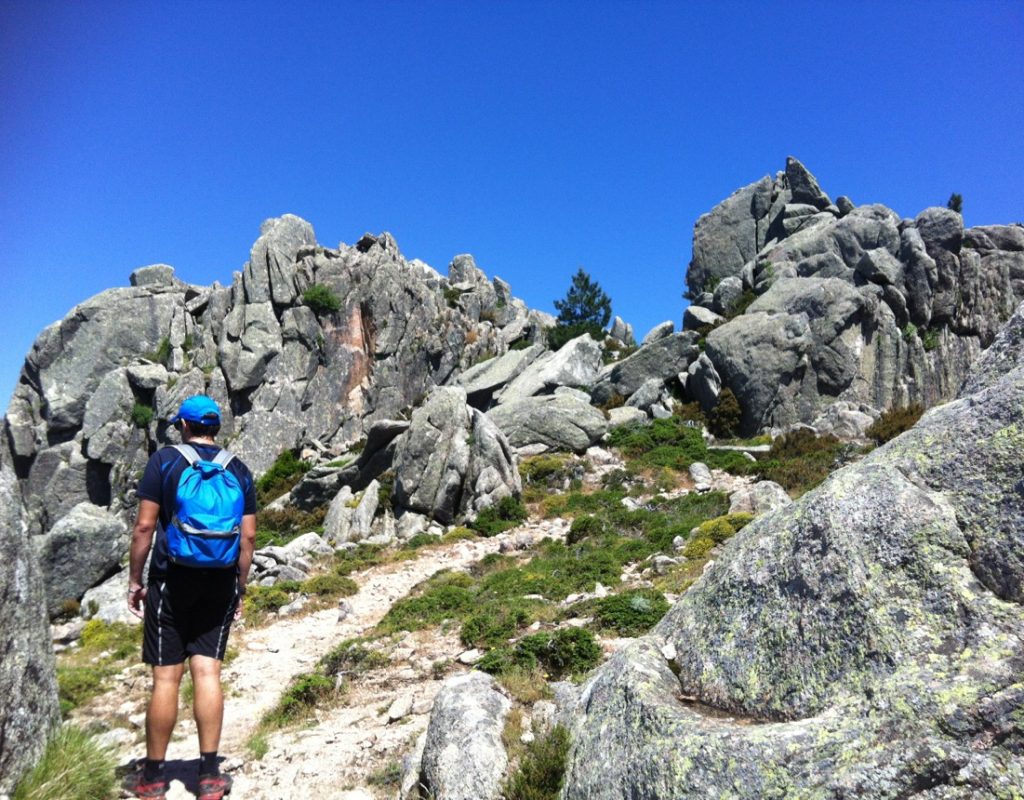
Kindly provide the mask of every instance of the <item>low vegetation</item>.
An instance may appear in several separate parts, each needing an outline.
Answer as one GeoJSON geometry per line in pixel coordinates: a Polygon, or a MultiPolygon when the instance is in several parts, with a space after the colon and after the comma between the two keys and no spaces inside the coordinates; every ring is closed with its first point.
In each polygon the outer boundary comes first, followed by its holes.
{"type": "Polygon", "coordinates": [[[288,491],[296,485],[301,478],[311,467],[310,463],[302,460],[291,450],[286,450],[280,453],[266,473],[256,481],[257,498],[260,506],[265,505],[288,491]]]}
{"type": "Polygon", "coordinates": [[[528,512],[520,499],[510,496],[506,496],[493,505],[486,508],[479,513],[474,521],[470,523],[471,527],[483,536],[493,536],[518,525],[527,518],[528,512]]]}
{"type": "Polygon", "coordinates": [[[507,779],[502,790],[502,796],[507,800],[557,800],[560,796],[565,774],[570,743],[570,735],[564,726],[555,726],[550,732],[538,737],[524,747],[517,766],[507,779]]]}
{"type": "Polygon", "coordinates": [[[865,432],[868,438],[872,439],[879,444],[884,444],[914,426],[924,413],[924,407],[920,404],[913,404],[906,407],[894,408],[884,412],[865,432]]]}
{"type": "Polygon", "coordinates": [[[327,286],[323,284],[314,284],[303,293],[302,302],[320,317],[337,312],[341,306],[340,298],[327,286]]]}
{"type": "Polygon", "coordinates": [[[23,777],[13,795],[13,800],[101,800],[116,796],[115,758],[111,752],[97,744],[92,737],[75,726],[65,724],[55,731],[48,741],[42,757],[32,770],[23,777]]]}
{"type": "Polygon", "coordinates": [[[106,623],[98,619],[92,619],[85,624],[78,647],[62,654],[57,666],[57,677],[60,708],[63,716],[106,691],[108,679],[138,659],[141,651],[142,635],[141,625],[132,625],[124,623],[106,623]]]}
{"type": "Polygon", "coordinates": [[[836,468],[840,466],[849,447],[831,434],[819,435],[809,429],[797,429],[774,440],[767,458],[757,465],[757,472],[762,478],[774,481],[782,486],[794,496],[799,496],[822,482],[836,468]]]}

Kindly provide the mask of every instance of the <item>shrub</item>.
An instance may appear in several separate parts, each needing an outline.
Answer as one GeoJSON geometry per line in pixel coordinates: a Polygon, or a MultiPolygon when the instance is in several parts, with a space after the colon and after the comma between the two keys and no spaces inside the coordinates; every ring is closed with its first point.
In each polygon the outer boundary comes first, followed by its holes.
{"type": "Polygon", "coordinates": [[[104,680],[107,676],[107,670],[94,665],[80,666],[59,664],[56,669],[59,705],[61,713],[66,716],[69,712],[101,693],[104,680]]]}
{"type": "Polygon", "coordinates": [[[543,484],[547,486],[558,484],[569,478],[571,473],[572,457],[564,454],[543,454],[522,459],[519,465],[519,473],[524,483],[528,485],[535,484],[543,484]]]}
{"type": "Polygon", "coordinates": [[[720,392],[717,403],[710,413],[708,425],[712,434],[720,438],[731,438],[739,435],[742,421],[742,409],[735,394],[729,387],[725,387],[720,392]]]}
{"type": "Polygon", "coordinates": [[[705,557],[715,545],[715,541],[709,537],[703,536],[699,536],[691,538],[687,541],[683,548],[682,553],[686,558],[693,559],[699,559],[705,557]]]}
{"type": "Polygon", "coordinates": [[[924,350],[929,352],[935,350],[939,344],[939,331],[934,329],[926,329],[921,336],[924,350]]]}
{"type": "Polygon", "coordinates": [[[497,676],[498,681],[508,692],[511,697],[523,704],[532,704],[540,700],[552,697],[552,692],[539,665],[529,669],[517,666],[510,667],[497,676]]]}
{"type": "Polygon", "coordinates": [[[508,598],[485,603],[479,610],[470,613],[463,624],[460,633],[460,639],[467,647],[493,647],[501,644],[516,635],[519,630],[535,621],[537,609],[542,605],[536,601],[508,598]]]}
{"type": "Polygon", "coordinates": [[[777,482],[792,493],[801,494],[822,482],[832,470],[844,447],[837,438],[829,434],[818,436],[810,429],[798,429],[774,439],[767,461],[760,463],[757,468],[762,477],[777,482]]]}
{"type": "Polygon", "coordinates": [[[601,519],[590,515],[583,515],[573,520],[570,530],[567,536],[567,543],[571,545],[576,543],[589,536],[599,535],[604,532],[605,527],[601,519]]]}
{"type": "Polygon", "coordinates": [[[131,412],[131,417],[133,424],[137,427],[145,429],[150,425],[153,420],[155,414],[154,409],[150,406],[136,401],[131,412]]]}
{"type": "Polygon", "coordinates": [[[593,633],[583,628],[570,628],[557,629],[553,634],[540,633],[525,637],[519,645],[535,656],[540,663],[546,667],[551,675],[557,679],[569,675],[581,675],[591,669],[599,663],[602,652],[594,637],[593,633]]]}
{"type": "Polygon", "coordinates": [[[268,711],[261,722],[263,728],[280,727],[291,722],[306,718],[316,706],[330,699],[335,692],[335,683],[332,678],[314,673],[303,673],[294,677],[274,708],[268,711]]]}
{"type": "Polygon", "coordinates": [[[109,750],[97,744],[93,738],[81,730],[71,725],[62,725],[48,740],[42,757],[32,770],[23,777],[13,794],[13,800],[94,800],[116,796],[115,759],[109,750]]]}
{"type": "Polygon", "coordinates": [[[961,194],[953,192],[950,196],[949,200],[947,202],[947,208],[954,211],[959,214],[962,214],[962,209],[963,199],[961,194]]]}
{"type": "Polygon", "coordinates": [[[669,606],[662,593],[652,589],[632,590],[598,600],[594,612],[594,619],[601,628],[613,630],[622,636],[641,636],[660,620],[668,610],[669,606]]]}
{"type": "Polygon", "coordinates": [[[319,316],[337,312],[341,306],[340,300],[329,287],[323,284],[313,284],[303,294],[303,303],[319,316]]]}
{"type": "Polygon", "coordinates": [[[117,622],[113,623],[107,623],[100,619],[94,618],[86,622],[81,635],[80,642],[81,649],[91,654],[106,652],[112,659],[123,659],[137,654],[141,648],[142,640],[142,631],[140,625],[117,622]]]}
{"type": "Polygon", "coordinates": [[[527,518],[528,513],[520,499],[512,496],[507,496],[500,499],[497,503],[482,510],[470,526],[484,536],[492,536],[514,527],[527,518]]]}
{"type": "Polygon", "coordinates": [[[569,734],[565,727],[557,725],[548,733],[539,737],[527,745],[517,768],[507,779],[502,790],[502,796],[508,800],[557,800],[560,796],[565,774],[570,743],[569,734]]]}
{"type": "Polygon", "coordinates": [[[308,579],[302,583],[302,592],[323,597],[350,596],[358,593],[358,586],[351,578],[329,573],[315,576],[308,579]]]}
{"type": "Polygon", "coordinates": [[[378,625],[378,629],[383,632],[392,632],[401,630],[414,631],[438,624],[449,619],[460,619],[475,608],[474,594],[470,589],[473,583],[472,578],[462,573],[442,572],[425,581],[415,594],[397,601],[389,610],[378,625]]]}
{"type": "Polygon", "coordinates": [[[908,322],[902,329],[902,337],[905,342],[910,343],[918,336],[918,329],[912,322],[908,322]]]}
{"type": "Polygon", "coordinates": [[[866,431],[866,436],[881,444],[889,441],[915,425],[924,413],[924,407],[920,404],[913,404],[906,407],[894,408],[884,412],[866,431]]]}
{"type": "Polygon", "coordinates": [[[321,528],[327,512],[327,506],[322,506],[308,513],[292,506],[279,510],[264,509],[260,512],[257,519],[258,526],[256,541],[256,549],[271,545],[285,545],[297,536],[310,531],[315,531],[321,528]]]}
{"type": "Polygon", "coordinates": [[[247,611],[254,612],[275,613],[282,607],[291,602],[292,598],[284,589],[279,586],[266,587],[262,586],[250,586],[245,597],[245,607],[247,611]]]}
{"type": "Polygon", "coordinates": [[[361,675],[382,667],[389,663],[387,656],[375,649],[366,646],[366,640],[357,638],[344,641],[323,656],[319,665],[323,673],[329,676],[346,675],[361,675]]]}
{"type": "Polygon", "coordinates": [[[383,563],[382,549],[377,546],[361,543],[353,550],[341,550],[335,551],[335,565],[334,570],[336,574],[346,576],[354,572],[369,568],[383,563]]]}
{"type": "Polygon", "coordinates": [[[291,450],[284,450],[275,460],[266,473],[257,480],[256,485],[258,499],[261,505],[270,502],[291,489],[311,467],[310,463],[299,459],[297,455],[291,450]]]}
{"type": "Polygon", "coordinates": [[[394,486],[395,482],[395,474],[393,470],[387,470],[377,478],[379,484],[378,493],[378,504],[381,509],[391,509],[392,507],[394,486]]]}
{"type": "Polygon", "coordinates": [[[448,287],[444,289],[444,295],[447,305],[452,308],[457,308],[459,304],[462,295],[462,291],[454,287],[448,287]]]}

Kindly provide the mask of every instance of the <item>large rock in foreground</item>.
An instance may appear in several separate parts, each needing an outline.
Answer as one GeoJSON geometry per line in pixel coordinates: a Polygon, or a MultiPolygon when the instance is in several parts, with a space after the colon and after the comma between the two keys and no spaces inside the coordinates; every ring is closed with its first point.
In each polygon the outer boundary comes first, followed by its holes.
{"type": "Polygon", "coordinates": [[[19,513],[18,489],[14,471],[7,460],[6,453],[0,448],[0,563],[0,620],[0,694],[4,699],[0,719],[0,793],[11,793],[22,774],[33,765],[43,751],[49,732],[59,719],[54,659],[46,610],[43,581],[19,513]]]}
{"type": "Polygon", "coordinates": [[[800,501],[754,521],[728,544],[724,553],[649,636],[612,658],[583,691],[564,798],[790,798],[1011,797],[1024,783],[1024,516],[1018,456],[1024,446],[1024,378],[1019,313],[1004,341],[997,341],[991,360],[1013,367],[1001,378],[984,365],[972,394],[930,411],[914,429],[831,478],[800,501]]]}
{"type": "Polygon", "coordinates": [[[499,797],[501,784],[507,764],[507,756],[502,740],[504,721],[511,706],[510,701],[497,691],[493,678],[483,673],[474,671],[448,680],[436,697],[423,751],[420,782],[429,796],[438,800],[492,800],[499,797]]]}

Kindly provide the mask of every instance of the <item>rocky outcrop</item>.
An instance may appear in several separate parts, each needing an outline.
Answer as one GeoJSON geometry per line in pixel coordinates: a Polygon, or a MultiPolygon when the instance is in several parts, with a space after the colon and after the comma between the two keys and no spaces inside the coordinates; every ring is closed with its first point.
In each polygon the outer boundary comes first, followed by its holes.
{"type": "MultiPolygon", "coordinates": [[[[993,226],[965,231],[960,215],[946,208],[930,208],[906,221],[883,205],[833,206],[812,175],[797,161],[789,158],[785,172],[741,190],[696,223],[693,254],[687,278],[694,304],[687,308],[683,327],[708,333],[705,353],[723,385],[736,393],[743,410],[743,429],[748,433],[820,419],[836,402],[882,410],[917,403],[929,406],[952,398],[973,364],[1024,295],[1017,294],[1024,274],[1024,237],[1019,226],[993,226]]],[[[689,396],[706,407],[712,384],[705,380],[692,384],[699,391],[689,396]]]]}
{"type": "Polygon", "coordinates": [[[20,492],[14,470],[5,452],[0,447],[0,557],[4,566],[0,573],[0,662],[0,690],[4,699],[4,709],[0,716],[0,793],[12,793],[20,777],[41,755],[50,731],[59,721],[54,659],[47,616],[47,606],[44,585],[35,555],[20,514],[20,492]]]}
{"type": "MultiPolygon", "coordinates": [[[[5,420],[6,441],[25,501],[23,518],[32,541],[43,549],[44,536],[78,507],[98,507],[127,525],[134,509],[134,485],[153,449],[176,438],[165,422],[187,395],[206,392],[218,400],[224,413],[221,438],[259,474],[284,450],[304,448],[328,456],[347,453],[365,436],[364,453],[341,469],[321,467],[284,501],[306,509],[329,502],[343,484],[360,491],[389,468],[408,415],[438,386],[456,380],[463,369],[487,356],[503,356],[513,343],[539,340],[545,317],[529,310],[500,279],[489,280],[468,255],[453,259],[447,279],[423,263],[406,261],[391,235],[364,235],[354,246],[319,247],[310,224],[292,215],[266,221],[245,265],[228,286],[193,286],[177,279],[167,264],[140,268],[131,275],[131,288],[112,289],[86,301],[40,334],[29,354],[5,420]],[[315,286],[322,301],[304,299],[315,286]]],[[[74,598],[109,575],[106,554],[102,566],[75,571],[74,598]]],[[[490,494],[498,491],[494,472],[480,465],[476,479],[490,494]]],[[[530,361],[541,354],[542,347],[514,351],[530,361]]],[[[545,386],[562,376],[557,367],[539,378],[545,386]]],[[[488,503],[466,498],[466,509],[488,503]]],[[[112,536],[116,542],[123,556],[124,536],[112,536]]]]}
{"type": "Polygon", "coordinates": [[[530,448],[534,453],[549,450],[583,453],[592,445],[599,441],[607,430],[608,426],[603,414],[587,402],[567,393],[524,398],[499,405],[486,414],[506,437],[510,445],[516,448],[530,448]]]}
{"type": "Polygon", "coordinates": [[[441,800],[494,800],[498,798],[508,759],[502,740],[504,721],[512,703],[497,690],[493,677],[474,671],[448,680],[436,696],[423,750],[419,783],[426,795],[441,800]]]}
{"type": "Polygon", "coordinates": [[[521,492],[521,483],[512,452],[505,436],[485,414],[467,405],[465,391],[456,387],[444,387],[432,392],[424,405],[413,413],[411,426],[398,443],[394,460],[395,483],[394,500],[399,507],[428,515],[445,524],[452,522],[457,515],[477,512],[505,497],[521,492]]]}
{"type": "Polygon", "coordinates": [[[1024,664],[1024,498],[1020,491],[1021,405],[1024,400],[1024,351],[1019,347],[1022,309],[962,398],[928,412],[914,429],[834,475],[818,489],[744,527],[649,636],[615,655],[585,687],[574,732],[564,798],[678,798],[725,795],[744,798],[797,796],[898,798],[922,793],[949,798],[997,797],[1024,783],[1024,694],[1019,677],[1024,664]]]}
{"type": "Polygon", "coordinates": [[[674,333],[648,344],[620,361],[603,368],[591,390],[592,401],[597,404],[607,403],[616,397],[629,398],[647,381],[653,378],[663,381],[672,381],[697,358],[700,352],[697,344],[699,336],[696,332],[689,331],[680,333],[674,333]]]}

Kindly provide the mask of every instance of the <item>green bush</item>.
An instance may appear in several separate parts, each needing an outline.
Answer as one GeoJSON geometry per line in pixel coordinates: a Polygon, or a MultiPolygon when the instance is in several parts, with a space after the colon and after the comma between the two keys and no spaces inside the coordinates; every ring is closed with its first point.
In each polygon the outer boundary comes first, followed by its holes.
{"type": "Polygon", "coordinates": [[[354,550],[341,550],[335,551],[335,565],[334,570],[336,574],[344,576],[381,564],[384,560],[381,547],[364,543],[360,543],[354,550]]]}
{"type": "Polygon", "coordinates": [[[302,583],[302,592],[323,597],[351,596],[358,592],[358,586],[351,578],[329,573],[315,576],[308,579],[302,583]]]}
{"type": "Polygon", "coordinates": [[[906,407],[895,408],[885,411],[866,431],[866,436],[881,444],[889,441],[914,426],[925,412],[922,404],[913,404],[906,407]]]}
{"type": "Polygon", "coordinates": [[[598,600],[594,611],[595,622],[603,629],[612,630],[623,636],[639,636],[644,634],[660,620],[668,610],[669,605],[662,593],[651,589],[628,591],[598,600]]]}
{"type": "Polygon", "coordinates": [[[267,712],[260,724],[265,728],[280,727],[284,725],[307,717],[316,706],[330,699],[335,694],[335,681],[327,676],[314,673],[304,673],[295,676],[274,708],[267,712]]]}
{"type": "Polygon", "coordinates": [[[62,715],[66,716],[69,712],[101,693],[103,688],[105,678],[109,676],[109,671],[96,665],[79,666],[58,664],[56,670],[59,704],[62,715]]]}
{"type": "Polygon", "coordinates": [[[926,351],[933,351],[939,346],[939,331],[935,329],[925,329],[921,335],[923,348],[926,351]]]}
{"type": "Polygon", "coordinates": [[[911,322],[908,322],[902,329],[902,337],[905,342],[910,343],[918,336],[918,327],[911,322]]]}
{"type": "Polygon", "coordinates": [[[575,544],[580,541],[589,536],[601,535],[605,530],[605,526],[601,518],[590,515],[584,515],[574,519],[566,540],[569,545],[575,544]]]}
{"type": "Polygon", "coordinates": [[[329,287],[323,284],[313,284],[303,294],[303,303],[319,316],[337,312],[341,306],[340,300],[329,287]]]}
{"type": "Polygon", "coordinates": [[[721,438],[730,438],[740,435],[742,416],[742,409],[734,392],[726,386],[720,392],[717,403],[710,413],[708,425],[710,432],[715,436],[721,438]]]}
{"type": "Polygon", "coordinates": [[[110,751],[97,744],[93,738],[81,730],[71,725],[62,725],[48,740],[43,755],[35,767],[22,778],[13,794],[13,800],[100,800],[116,797],[116,760],[110,751]]]}
{"type": "Polygon", "coordinates": [[[539,484],[550,486],[563,483],[570,476],[573,460],[571,456],[560,454],[544,454],[521,459],[519,465],[519,474],[526,485],[539,484]]]}
{"type": "Polygon", "coordinates": [[[551,633],[543,632],[524,637],[513,646],[503,646],[492,649],[477,663],[477,669],[497,675],[516,669],[532,670],[539,665],[543,666],[551,678],[558,679],[567,676],[579,676],[590,670],[600,661],[601,650],[592,633],[584,628],[565,628],[551,633]]]}
{"type": "Polygon", "coordinates": [[[766,461],[760,463],[757,467],[758,472],[763,478],[777,482],[793,494],[802,494],[825,480],[833,469],[845,446],[835,437],[829,434],[817,436],[813,430],[798,429],[774,440],[766,461]]]}
{"type": "Polygon", "coordinates": [[[111,658],[122,659],[139,654],[142,643],[142,630],[140,625],[117,622],[107,623],[100,619],[94,618],[85,623],[80,639],[81,650],[89,654],[107,653],[111,658]]]}
{"type": "Polygon", "coordinates": [[[502,790],[502,796],[507,800],[558,800],[563,784],[570,743],[569,733],[565,727],[557,725],[548,733],[537,738],[527,745],[517,768],[507,779],[502,790]]]}
{"type": "Polygon", "coordinates": [[[688,540],[683,547],[682,553],[686,558],[693,559],[697,559],[704,558],[714,547],[716,543],[712,538],[704,536],[697,536],[688,540]]]}
{"type": "Polygon", "coordinates": [[[150,425],[153,420],[155,414],[154,409],[150,406],[136,401],[131,412],[131,417],[133,424],[137,427],[145,429],[150,425]]]}
{"type": "Polygon", "coordinates": [[[256,483],[257,497],[261,505],[270,502],[291,489],[311,467],[310,463],[299,459],[297,455],[291,450],[284,450],[275,460],[267,472],[258,479],[256,483]]]}
{"type": "Polygon", "coordinates": [[[519,498],[507,496],[500,499],[497,503],[482,510],[470,525],[483,536],[492,536],[514,527],[527,518],[528,512],[519,498]]]}
{"type": "Polygon", "coordinates": [[[417,589],[417,593],[397,601],[389,610],[378,625],[378,630],[386,632],[419,630],[452,619],[461,619],[475,608],[475,598],[470,588],[473,584],[472,578],[462,573],[441,572],[427,580],[417,589]]]}
{"type": "Polygon", "coordinates": [[[245,607],[247,611],[254,612],[276,613],[282,607],[290,603],[293,599],[291,595],[279,586],[266,587],[262,586],[250,586],[247,591],[245,598],[245,607]]]}
{"type": "Polygon", "coordinates": [[[472,612],[465,620],[460,631],[460,639],[468,647],[494,647],[500,645],[515,636],[517,632],[537,619],[537,610],[544,605],[536,601],[511,598],[485,602],[478,610],[472,612]]]}
{"type": "Polygon", "coordinates": [[[272,545],[283,546],[298,536],[307,532],[321,530],[328,506],[322,506],[310,512],[305,512],[292,506],[279,510],[263,509],[257,517],[257,524],[256,549],[272,545]]]}
{"type": "Polygon", "coordinates": [[[366,640],[357,638],[344,641],[335,647],[322,658],[319,665],[323,673],[329,676],[346,675],[361,675],[385,666],[389,663],[389,658],[378,650],[368,647],[366,640]]]}

